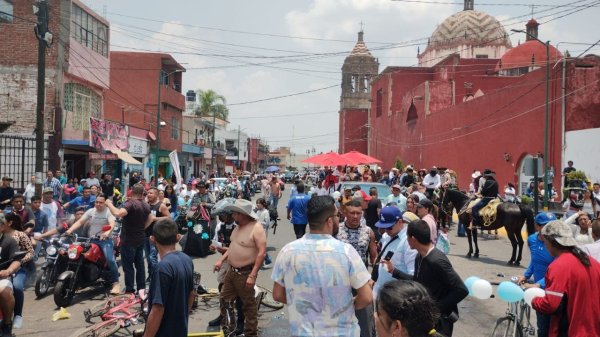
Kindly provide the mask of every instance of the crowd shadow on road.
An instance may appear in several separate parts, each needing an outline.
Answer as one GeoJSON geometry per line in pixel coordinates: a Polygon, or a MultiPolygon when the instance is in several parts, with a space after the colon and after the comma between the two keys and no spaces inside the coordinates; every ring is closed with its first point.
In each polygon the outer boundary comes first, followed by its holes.
{"type": "Polygon", "coordinates": [[[506,267],[515,267],[519,268],[523,267],[520,265],[514,266],[516,265],[511,265],[507,263],[509,261],[505,260],[501,260],[489,257],[485,255],[481,254],[479,258],[469,258],[462,254],[449,254],[447,255],[459,258],[460,258],[467,261],[478,262],[485,264],[489,264],[506,267]]]}

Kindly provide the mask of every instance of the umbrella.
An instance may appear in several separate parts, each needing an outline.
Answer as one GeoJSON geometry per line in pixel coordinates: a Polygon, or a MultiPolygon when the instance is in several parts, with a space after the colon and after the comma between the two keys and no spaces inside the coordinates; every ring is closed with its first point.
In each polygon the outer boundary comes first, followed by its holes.
{"type": "Polygon", "coordinates": [[[369,156],[357,151],[351,151],[341,155],[341,157],[346,158],[350,161],[351,161],[357,164],[380,164],[383,162],[382,161],[370,156],[369,156]]]}
{"type": "Polygon", "coordinates": [[[268,172],[275,172],[279,171],[279,167],[277,166],[271,166],[267,167],[265,171],[268,172]]]}
{"type": "Polygon", "coordinates": [[[310,157],[302,161],[302,162],[315,164],[327,166],[334,166],[350,164],[351,165],[356,165],[356,163],[350,159],[343,157],[337,153],[333,152],[329,152],[327,153],[318,155],[310,157]]]}

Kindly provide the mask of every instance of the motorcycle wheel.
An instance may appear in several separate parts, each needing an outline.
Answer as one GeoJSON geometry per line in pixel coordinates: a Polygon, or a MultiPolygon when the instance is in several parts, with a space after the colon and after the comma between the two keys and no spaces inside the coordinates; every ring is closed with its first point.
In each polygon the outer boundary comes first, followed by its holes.
{"type": "Polygon", "coordinates": [[[67,307],[71,304],[74,294],[74,289],[69,289],[71,281],[71,275],[63,280],[59,280],[56,285],[54,289],[54,300],[55,304],[59,307],[67,307]]]}
{"type": "Polygon", "coordinates": [[[121,327],[119,320],[106,321],[108,322],[103,321],[95,324],[86,328],[77,331],[70,337],[107,337],[111,336],[117,332],[121,327]]]}
{"type": "MultiPolygon", "coordinates": [[[[50,285],[50,282],[49,277],[52,271],[48,268],[46,268],[36,277],[35,290],[36,297],[39,298],[44,297],[47,293],[49,289],[50,285]]],[[[53,268],[53,265],[52,267],[49,268],[53,268]]]]}

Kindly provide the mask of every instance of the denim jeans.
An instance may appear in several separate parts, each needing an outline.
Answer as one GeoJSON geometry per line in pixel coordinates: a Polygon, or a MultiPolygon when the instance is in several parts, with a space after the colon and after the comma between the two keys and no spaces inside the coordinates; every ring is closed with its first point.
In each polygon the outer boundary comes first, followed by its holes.
{"type": "Polygon", "coordinates": [[[538,337],[548,337],[549,333],[549,329],[550,325],[551,315],[541,314],[537,312],[536,311],[537,321],[537,325],[538,329],[537,334],[538,337]]]}
{"type": "Polygon", "coordinates": [[[484,208],[490,201],[494,199],[495,198],[485,197],[475,205],[473,206],[471,211],[473,220],[473,224],[479,226],[483,225],[483,219],[481,215],[479,214],[480,210],[484,208]]]}
{"type": "Polygon", "coordinates": [[[152,276],[154,269],[158,262],[158,254],[156,246],[151,242],[148,236],[145,237],[144,252],[146,257],[148,269],[148,276],[152,276]]]}
{"type": "Polygon", "coordinates": [[[271,195],[270,207],[272,207],[276,210],[277,210],[278,204],[278,202],[280,198],[278,197],[274,197],[276,196],[271,195]]]}
{"type": "Polygon", "coordinates": [[[96,244],[100,247],[107,262],[107,264],[111,274],[111,278],[107,281],[114,283],[119,282],[119,273],[117,264],[114,255],[114,248],[112,239],[108,238],[110,239],[102,240],[93,239],[91,242],[96,244]]]}
{"type": "Polygon", "coordinates": [[[15,300],[14,315],[22,316],[24,301],[24,291],[25,285],[27,278],[27,268],[23,265],[15,275],[12,280],[13,286],[13,292],[15,300]]]}
{"type": "Polygon", "coordinates": [[[121,246],[121,258],[122,266],[125,276],[125,292],[135,292],[134,278],[137,285],[137,290],[145,289],[145,278],[144,255],[144,244],[139,246],[121,246]]]}

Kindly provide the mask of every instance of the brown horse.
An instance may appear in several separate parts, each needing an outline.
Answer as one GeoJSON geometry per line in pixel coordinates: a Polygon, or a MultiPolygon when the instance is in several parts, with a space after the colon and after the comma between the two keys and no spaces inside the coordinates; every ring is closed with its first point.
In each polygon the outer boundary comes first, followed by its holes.
{"type": "MultiPolygon", "coordinates": [[[[496,220],[484,228],[486,230],[495,230],[501,227],[505,228],[512,247],[512,254],[508,264],[511,265],[520,265],[524,241],[521,234],[523,223],[527,222],[527,230],[530,236],[535,232],[534,225],[534,216],[533,211],[529,206],[512,203],[504,202],[498,205],[496,220]]],[[[463,208],[463,206],[471,200],[467,195],[459,191],[450,189],[443,189],[440,191],[441,207],[447,213],[452,214],[452,208],[447,207],[451,204],[458,214],[463,208]]],[[[459,222],[465,225],[471,224],[466,230],[469,242],[469,251],[466,256],[469,258],[474,257],[479,258],[479,249],[477,241],[477,228],[472,225],[470,215],[465,212],[459,215],[459,222]],[[474,256],[472,244],[474,241],[475,247],[475,251],[474,256]]]]}

